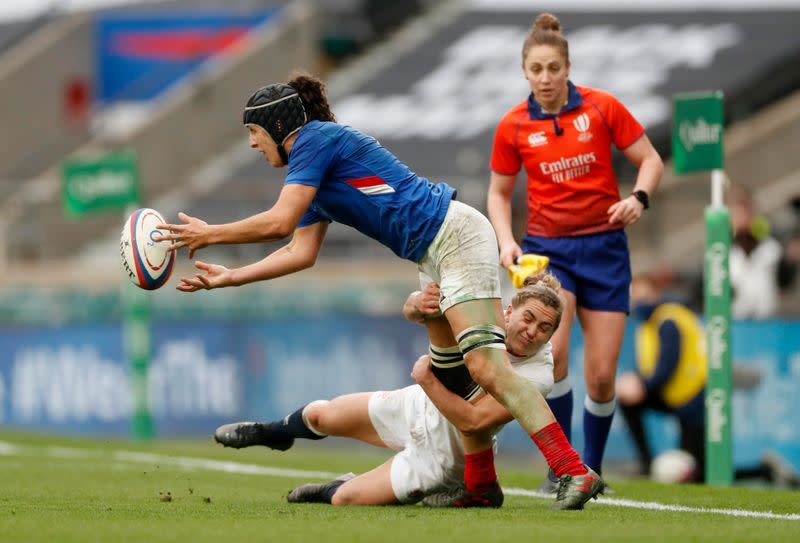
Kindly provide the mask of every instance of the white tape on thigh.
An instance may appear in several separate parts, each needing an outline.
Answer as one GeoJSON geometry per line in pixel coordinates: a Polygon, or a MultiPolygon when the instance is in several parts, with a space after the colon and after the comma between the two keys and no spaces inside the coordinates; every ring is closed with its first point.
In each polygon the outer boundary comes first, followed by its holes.
{"type": "Polygon", "coordinates": [[[439,347],[429,343],[429,350],[432,365],[439,368],[450,368],[457,367],[464,364],[463,356],[458,346],[444,347],[439,347]]]}
{"type": "Polygon", "coordinates": [[[464,356],[471,351],[480,348],[490,348],[506,350],[505,341],[506,334],[504,328],[491,324],[470,327],[461,332],[457,338],[458,345],[464,356]]]}

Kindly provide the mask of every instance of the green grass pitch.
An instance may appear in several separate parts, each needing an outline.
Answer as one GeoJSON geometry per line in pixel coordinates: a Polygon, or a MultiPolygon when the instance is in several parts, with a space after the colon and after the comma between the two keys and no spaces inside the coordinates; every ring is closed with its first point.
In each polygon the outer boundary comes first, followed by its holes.
{"type": "MultiPolygon", "coordinates": [[[[420,506],[347,508],[285,503],[286,492],[300,483],[324,479],[292,474],[286,470],[310,470],[337,473],[370,469],[389,456],[382,451],[302,444],[286,454],[265,449],[234,451],[209,442],[161,441],[146,443],[61,438],[0,432],[0,542],[65,542],[114,541],[243,543],[248,541],[373,542],[511,541],[515,542],[684,541],[796,541],[800,530],[800,493],[747,487],[711,488],[696,486],[667,486],[610,477],[617,492],[607,500],[592,501],[583,512],[550,512],[550,500],[517,494],[507,495],[504,507],[498,510],[430,510],[420,506]],[[697,512],[698,508],[775,513],[773,518],[736,517],[724,512],[697,512]],[[689,507],[685,511],[645,509],[642,502],[689,507]]],[[[535,489],[543,476],[540,469],[525,470],[499,462],[501,482],[506,489],[535,489]]]]}

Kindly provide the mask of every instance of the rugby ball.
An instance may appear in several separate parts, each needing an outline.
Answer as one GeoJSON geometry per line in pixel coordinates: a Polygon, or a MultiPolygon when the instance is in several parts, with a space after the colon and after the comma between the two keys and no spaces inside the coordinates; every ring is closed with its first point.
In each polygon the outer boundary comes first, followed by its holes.
{"type": "Polygon", "coordinates": [[[678,449],[674,449],[665,451],[654,458],[651,465],[651,478],[658,482],[670,484],[683,483],[689,482],[693,480],[697,466],[694,457],[686,451],[678,449]]]}
{"type": "Polygon", "coordinates": [[[134,285],[147,290],[154,290],[164,285],[169,278],[172,271],[176,253],[167,250],[170,245],[170,241],[156,241],[156,237],[161,234],[169,234],[167,230],[158,230],[155,225],[166,223],[161,214],[151,208],[141,208],[133,212],[123,226],[120,239],[120,256],[123,270],[134,285]]]}

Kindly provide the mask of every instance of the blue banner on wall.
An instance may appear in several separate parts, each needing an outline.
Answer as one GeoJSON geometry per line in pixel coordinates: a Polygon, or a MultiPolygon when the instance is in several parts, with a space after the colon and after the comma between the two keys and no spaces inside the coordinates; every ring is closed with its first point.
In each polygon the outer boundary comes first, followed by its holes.
{"type": "MultiPolygon", "coordinates": [[[[424,331],[399,318],[346,316],[241,323],[233,321],[170,323],[155,323],[153,330],[153,354],[149,373],[148,396],[158,437],[181,435],[208,435],[219,424],[243,418],[270,419],[279,417],[312,400],[358,391],[398,388],[411,383],[410,370],[417,357],[428,349],[424,331]]],[[[132,403],[129,373],[123,357],[120,325],[114,324],[0,331],[0,424],[79,434],[125,435],[129,432],[132,403]]]]}
{"type": "Polygon", "coordinates": [[[152,99],[172,84],[190,73],[211,57],[222,53],[241,41],[252,27],[263,23],[275,14],[275,9],[251,14],[216,12],[189,12],[100,14],[95,21],[95,33],[97,72],[97,87],[95,95],[100,102],[124,100],[140,101],[152,99]]]}
{"type": "MultiPolygon", "coordinates": [[[[308,318],[245,321],[155,322],[153,330],[153,351],[148,390],[157,436],[191,435],[208,436],[218,424],[243,419],[270,420],[284,416],[309,401],[353,392],[395,389],[411,384],[410,371],[416,358],[428,349],[424,330],[397,317],[322,315],[308,318]]],[[[0,329],[0,425],[65,433],[126,436],[129,432],[132,401],[128,369],[123,362],[119,324],[87,325],[56,328],[0,329]]],[[[800,423],[794,414],[800,411],[800,322],[736,322],[734,328],[734,365],[749,368],[758,379],[754,387],[733,391],[734,460],[739,465],[755,462],[765,448],[774,448],[800,468],[800,423]]],[[[582,376],[583,347],[580,332],[576,326],[571,347],[571,370],[576,406],[573,416],[573,442],[582,451],[582,403],[585,393],[582,376]]],[[[677,423],[655,415],[647,422],[655,452],[678,446],[677,423]]],[[[633,448],[622,418],[615,417],[606,454],[607,460],[633,459],[633,448]]],[[[500,449],[535,454],[530,438],[513,422],[500,435],[500,449]]],[[[619,366],[621,372],[633,368],[633,324],[629,324],[619,366]]]]}

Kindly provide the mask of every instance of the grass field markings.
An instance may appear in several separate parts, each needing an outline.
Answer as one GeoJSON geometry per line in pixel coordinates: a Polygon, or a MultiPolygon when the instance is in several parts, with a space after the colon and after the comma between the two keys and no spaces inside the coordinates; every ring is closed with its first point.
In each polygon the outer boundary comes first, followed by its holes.
{"type": "MultiPolygon", "coordinates": [[[[648,510],[678,512],[716,514],[737,517],[780,520],[800,521],[800,514],[785,514],[737,509],[692,507],[680,505],[664,504],[656,502],[646,502],[614,498],[601,497],[598,498],[597,503],[607,505],[648,510]]],[[[551,495],[525,489],[515,488],[503,488],[504,494],[537,498],[552,499],[551,495]]]]}
{"type": "MultiPolygon", "coordinates": [[[[324,480],[336,477],[340,473],[274,467],[229,461],[122,450],[108,452],[68,447],[48,446],[44,447],[22,446],[0,441],[0,455],[15,456],[29,456],[36,453],[36,449],[43,449],[47,456],[69,459],[108,457],[118,462],[157,464],[172,465],[186,470],[198,469],[248,475],[261,475],[265,476],[324,480]]],[[[723,515],[727,516],[774,520],[800,521],[800,514],[781,514],[769,512],[735,509],[692,507],[688,506],[647,502],[614,498],[600,497],[596,503],[605,505],[646,510],[723,515]]],[[[519,488],[504,488],[504,494],[509,495],[552,500],[552,496],[531,490],[519,488]]]]}
{"type": "Polygon", "coordinates": [[[281,468],[252,464],[246,464],[237,462],[179,456],[170,456],[152,453],[145,453],[130,451],[116,451],[111,454],[116,460],[133,462],[146,463],[171,464],[184,469],[204,469],[231,473],[296,478],[330,479],[339,475],[339,473],[281,468]]]}
{"type": "Polygon", "coordinates": [[[20,455],[20,447],[16,445],[6,442],[0,441],[0,455],[12,456],[13,455],[20,455]]]}
{"type": "Polygon", "coordinates": [[[88,449],[83,449],[71,447],[55,446],[47,446],[45,449],[45,455],[58,458],[73,458],[78,459],[97,458],[103,456],[101,451],[96,451],[88,449]]]}
{"type": "Polygon", "coordinates": [[[58,446],[46,446],[42,447],[28,446],[22,446],[0,441],[0,455],[11,455],[22,456],[36,454],[41,450],[46,456],[67,459],[83,459],[109,457],[119,462],[165,464],[173,465],[183,469],[203,469],[233,473],[294,478],[305,478],[330,479],[341,474],[332,472],[291,469],[227,461],[180,456],[171,456],[152,453],[120,450],[108,452],[107,451],[58,446]]]}

